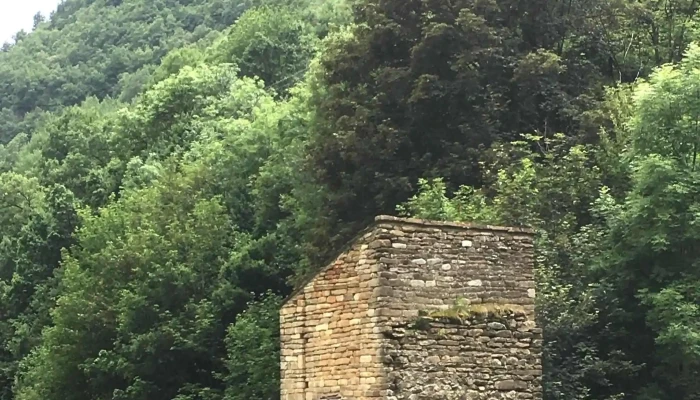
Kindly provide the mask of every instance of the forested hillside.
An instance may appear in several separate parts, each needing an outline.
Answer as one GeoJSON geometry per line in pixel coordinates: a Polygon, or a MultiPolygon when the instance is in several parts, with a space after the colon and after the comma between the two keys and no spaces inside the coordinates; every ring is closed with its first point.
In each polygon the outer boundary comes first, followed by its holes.
{"type": "Polygon", "coordinates": [[[538,319],[545,333],[545,396],[547,400],[700,399],[700,165],[700,89],[699,4],[690,0],[572,0],[65,0],[56,12],[0,51],[0,400],[266,400],[279,398],[278,306],[299,280],[328,261],[352,235],[379,213],[529,226],[537,230],[538,319]]]}

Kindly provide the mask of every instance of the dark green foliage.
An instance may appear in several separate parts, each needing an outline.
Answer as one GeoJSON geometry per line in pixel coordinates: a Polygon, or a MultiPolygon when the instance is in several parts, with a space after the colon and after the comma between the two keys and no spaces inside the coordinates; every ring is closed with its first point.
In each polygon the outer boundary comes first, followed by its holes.
{"type": "Polygon", "coordinates": [[[36,129],[44,123],[48,114],[39,110],[31,112],[22,118],[18,116],[9,108],[0,109],[0,145],[8,143],[16,136],[22,133],[29,135],[36,129]]]}
{"type": "Polygon", "coordinates": [[[225,379],[227,386],[224,400],[270,399],[279,398],[280,351],[279,346],[279,308],[281,304],[281,299],[273,295],[268,295],[262,300],[251,305],[228,330],[226,341],[228,356],[226,361],[227,375],[225,379]]]}
{"type": "Polygon", "coordinates": [[[40,156],[37,174],[44,184],[62,183],[84,203],[95,206],[105,203],[109,195],[116,190],[118,182],[113,169],[110,169],[110,160],[113,153],[111,137],[115,124],[115,118],[111,115],[121,104],[111,101],[100,102],[92,97],[79,106],[69,107],[40,128],[34,132],[34,143],[41,143],[40,156]]]}
{"type": "Polygon", "coordinates": [[[330,42],[321,57],[322,70],[318,78],[324,83],[312,102],[318,113],[310,168],[329,192],[323,216],[332,222],[322,237],[333,236],[341,243],[375,214],[389,212],[415,190],[418,177],[444,177],[453,189],[462,184],[481,186],[479,166],[481,152],[495,142],[515,140],[523,133],[534,133],[548,137],[559,132],[577,141],[596,141],[601,120],[590,120],[590,111],[597,109],[604,97],[604,84],[632,81],[647,74],[667,58],[658,54],[674,54],[687,47],[694,30],[691,20],[698,8],[689,2],[666,2],[675,14],[661,13],[656,2],[631,3],[613,0],[579,1],[529,1],[363,0],[355,4],[355,28],[330,42]]]}
{"type": "Polygon", "coordinates": [[[316,97],[313,104],[318,110],[318,130],[313,145],[313,167],[330,194],[326,212],[337,224],[331,231],[355,230],[375,214],[389,212],[415,190],[417,178],[442,176],[453,185],[481,183],[478,163],[481,151],[495,141],[517,139],[521,133],[537,132],[548,136],[557,131],[571,135],[581,134],[581,114],[600,96],[603,82],[610,79],[597,60],[610,54],[586,54],[588,28],[567,23],[572,17],[559,2],[527,1],[510,2],[436,1],[380,1],[364,0],[357,5],[355,15],[357,26],[350,33],[331,42],[321,58],[324,89],[316,97]]]}
{"type": "Polygon", "coordinates": [[[50,312],[55,295],[56,281],[53,273],[59,266],[62,248],[70,247],[74,242],[72,234],[78,223],[73,196],[65,187],[58,185],[48,188],[40,186],[37,180],[12,173],[0,174],[0,386],[0,398],[4,400],[13,398],[11,390],[19,360],[26,356],[39,343],[42,329],[50,324],[50,312]]]}

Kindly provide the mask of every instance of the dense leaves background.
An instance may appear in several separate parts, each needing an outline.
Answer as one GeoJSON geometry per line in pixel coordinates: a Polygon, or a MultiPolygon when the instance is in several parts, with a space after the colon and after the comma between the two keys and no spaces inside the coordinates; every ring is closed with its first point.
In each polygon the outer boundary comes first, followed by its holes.
{"type": "Polygon", "coordinates": [[[225,400],[279,398],[277,309],[301,278],[324,264],[354,233],[380,212],[432,218],[533,226],[537,231],[538,319],[545,332],[545,399],[700,399],[700,270],[698,266],[698,148],[700,141],[700,49],[695,45],[699,5],[690,0],[641,1],[465,0],[67,0],[49,17],[36,16],[34,32],[21,32],[0,50],[0,400],[102,399],[225,400]]]}

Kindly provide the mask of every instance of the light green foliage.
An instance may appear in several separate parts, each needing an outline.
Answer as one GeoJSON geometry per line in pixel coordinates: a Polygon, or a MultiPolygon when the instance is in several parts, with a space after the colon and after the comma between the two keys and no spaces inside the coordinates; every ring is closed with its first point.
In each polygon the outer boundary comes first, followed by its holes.
{"type": "MultiPolygon", "coordinates": [[[[190,12],[180,5],[172,22],[187,20],[195,29],[186,41],[199,40],[198,44],[169,53],[159,68],[152,67],[153,57],[129,36],[124,40],[134,49],[104,48],[123,58],[121,67],[114,65],[113,74],[93,80],[82,71],[79,88],[61,80],[62,88],[75,94],[69,100],[53,92],[51,98],[61,110],[47,115],[32,113],[23,121],[7,111],[2,134],[15,139],[0,148],[0,298],[0,398],[5,399],[204,399],[277,397],[279,380],[269,370],[278,368],[277,311],[279,296],[290,292],[290,281],[308,270],[305,243],[317,198],[315,183],[302,168],[312,111],[307,103],[310,82],[287,90],[289,100],[275,101],[275,92],[256,79],[240,76],[237,66],[203,58],[221,47],[207,47],[217,35],[200,32],[201,19],[220,18],[216,14],[241,11],[241,7],[217,7],[217,1],[191,3],[193,7],[210,6],[215,13],[190,12]],[[128,89],[97,87],[117,77],[128,89]],[[100,98],[117,94],[132,104],[100,98]],[[79,203],[82,207],[80,221],[74,212],[79,203]],[[80,98],[93,92],[97,98],[80,98]]],[[[260,8],[231,30],[250,24],[239,39],[250,42],[239,56],[253,69],[259,64],[252,55],[273,39],[273,49],[284,57],[260,70],[278,77],[305,67],[316,48],[314,36],[330,29],[296,21],[291,16],[320,14],[302,1],[298,9],[260,8]],[[267,27],[265,41],[251,33],[258,24],[267,27]],[[278,20],[272,10],[283,12],[278,20]]],[[[136,1],[115,2],[108,11],[98,2],[67,1],[45,29],[31,36],[37,41],[60,25],[71,39],[71,30],[104,12],[122,17],[127,6],[140,10],[136,1]],[[78,17],[74,24],[63,18],[72,12],[78,17]]],[[[180,39],[155,27],[144,36],[154,42],[180,39]]],[[[14,107],[30,107],[44,95],[22,97],[26,104],[12,103],[13,82],[5,99],[14,107]]],[[[4,57],[16,57],[30,43],[14,45],[4,57]]],[[[303,73],[286,83],[285,90],[303,77],[303,73]]],[[[0,62],[0,77],[5,69],[13,66],[0,62]]],[[[110,39],[91,38],[105,45],[110,39]]]]}
{"type": "Polygon", "coordinates": [[[616,358],[602,354],[596,346],[595,327],[598,322],[597,290],[586,269],[599,241],[596,229],[582,228],[592,218],[587,211],[596,199],[601,185],[601,173],[594,163],[593,149],[585,146],[568,146],[565,139],[557,134],[552,140],[526,134],[523,141],[495,146],[485,158],[488,162],[484,166],[486,186],[480,189],[462,186],[451,197],[443,180],[420,180],[420,192],[398,208],[400,213],[426,218],[509,225],[527,225],[536,229],[536,262],[539,324],[545,328],[548,339],[544,349],[545,376],[544,381],[546,399],[588,399],[592,395],[591,389],[599,391],[598,397],[605,398],[613,394],[604,387],[608,372],[617,362],[616,358]]]}
{"type": "Polygon", "coordinates": [[[22,149],[28,141],[28,138],[26,134],[18,134],[10,142],[5,145],[0,144],[0,173],[13,170],[20,157],[20,153],[22,149]]]}
{"type": "Polygon", "coordinates": [[[567,147],[564,136],[556,135],[552,140],[526,134],[525,140],[493,147],[485,157],[491,164],[485,165],[484,180],[490,184],[482,189],[465,186],[458,189],[452,198],[447,198],[447,187],[442,179],[429,180],[423,179],[419,180],[420,192],[398,208],[400,212],[427,218],[539,227],[553,223],[552,230],[569,232],[579,219],[584,219],[587,215],[576,215],[581,211],[582,205],[590,204],[597,196],[601,181],[600,170],[593,162],[590,150],[583,146],[567,147]],[[528,150],[534,147],[540,150],[535,152],[528,150]]]}
{"type": "Polygon", "coordinates": [[[236,70],[228,65],[182,67],[149,89],[129,107],[109,102],[89,101],[65,111],[25,146],[39,161],[28,171],[38,171],[45,181],[65,180],[86,205],[77,239],[81,245],[64,254],[57,305],[52,312],[52,326],[42,335],[42,342],[25,361],[15,391],[19,399],[60,398],[77,399],[110,396],[122,399],[181,399],[235,397],[242,393],[274,395],[279,384],[269,380],[269,369],[278,363],[273,349],[278,328],[272,324],[271,300],[264,303],[266,312],[260,315],[255,307],[232,327],[225,344],[226,330],[248,306],[248,301],[266,292],[287,293],[293,270],[305,268],[299,244],[298,224],[283,207],[282,197],[292,192],[298,171],[290,170],[302,153],[288,151],[306,137],[304,87],[293,90],[300,97],[278,103],[259,81],[236,77],[236,70]],[[111,189],[101,192],[105,197],[91,201],[96,192],[82,189],[86,177],[103,168],[115,168],[95,183],[117,182],[111,189]],[[267,329],[268,335],[259,365],[252,365],[250,342],[260,337],[249,336],[252,329],[267,329]],[[256,182],[262,168],[269,186],[256,182]],[[66,160],[85,160],[66,169],[66,160]],[[159,366],[174,364],[181,366],[164,370],[159,366]],[[251,382],[247,392],[242,390],[247,381],[251,382]],[[236,367],[243,362],[248,370],[236,367]],[[56,134],[60,128],[68,135],[56,134]]]}
{"type": "Polygon", "coordinates": [[[173,75],[177,74],[185,67],[195,68],[204,62],[204,55],[202,49],[194,46],[189,46],[183,48],[177,49],[170,52],[162,59],[160,64],[151,76],[151,83],[154,84],[158,83],[173,75]]]}
{"type": "Polygon", "coordinates": [[[238,20],[230,30],[214,47],[209,58],[216,62],[231,62],[239,66],[241,75],[260,78],[267,84],[280,91],[292,86],[301,79],[315,50],[317,38],[310,24],[302,19],[302,15],[286,8],[261,7],[247,12],[238,20]]]}
{"type": "Polygon", "coordinates": [[[248,293],[238,287],[235,271],[229,270],[229,249],[242,245],[225,215],[225,210],[216,198],[203,198],[195,183],[196,178],[169,171],[156,185],[149,188],[126,192],[120,201],[100,210],[98,216],[84,211],[82,226],[77,236],[82,246],[65,260],[61,290],[56,307],[52,312],[54,325],[45,332],[42,344],[24,364],[27,369],[18,386],[18,399],[44,399],[48,398],[85,399],[100,397],[170,399],[179,394],[186,384],[214,382],[212,373],[221,367],[218,356],[226,327],[236,312],[244,309],[248,293]],[[160,369],[167,364],[167,372],[160,369]]]}
{"type": "Polygon", "coordinates": [[[679,66],[662,68],[636,90],[633,115],[629,123],[632,145],[627,155],[632,163],[631,191],[623,200],[617,203],[608,200],[603,206],[609,231],[606,238],[607,248],[601,261],[609,288],[615,292],[622,310],[615,315],[608,315],[614,327],[625,333],[630,325],[638,327],[639,331],[633,338],[618,335],[615,344],[633,355],[655,379],[643,385],[640,391],[643,398],[694,398],[700,391],[697,372],[700,365],[699,341],[700,331],[697,324],[700,276],[697,272],[697,254],[694,243],[700,238],[697,224],[699,205],[697,200],[700,177],[697,170],[699,109],[697,74],[700,52],[697,46],[692,46],[679,66]]]}
{"type": "Polygon", "coordinates": [[[119,155],[146,156],[150,153],[154,153],[161,157],[184,152],[204,134],[216,134],[210,130],[222,129],[219,122],[246,116],[261,102],[267,97],[261,85],[249,79],[237,79],[235,67],[228,65],[215,66],[201,65],[195,68],[185,67],[177,73],[158,83],[137,100],[134,106],[120,113],[120,134],[115,139],[115,146],[119,155]]]}
{"type": "Polygon", "coordinates": [[[18,116],[8,108],[0,109],[0,145],[6,144],[19,135],[23,134],[29,137],[33,131],[45,123],[46,123],[50,116],[50,114],[40,110],[33,111],[23,116],[23,118],[18,116]]]}
{"type": "Polygon", "coordinates": [[[6,108],[21,116],[35,109],[54,110],[62,106],[78,104],[89,96],[115,97],[128,88],[119,86],[123,74],[135,72],[147,65],[157,64],[168,51],[201,39],[208,31],[229,26],[245,9],[245,2],[234,0],[202,0],[190,1],[168,0],[100,0],[92,1],[68,0],[61,3],[49,22],[43,24],[33,33],[0,54],[0,80],[5,84],[0,102],[0,109],[6,108]]]}
{"type": "Polygon", "coordinates": [[[640,84],[635,92],[635,114],[629,122],[629,128],[633,133],[634,155],[655,154],[673,159],[684,164],[686,168],[694,170],[700,143],[700,48],[696,45],[692,45],[686,57],[679,67],[668,65],[661,68],[646,82],[640,84]]]}
{"type": "Polygon", "coordinates": [[[480,192],[471,187],[463,186],[450,199],[447,195],[447,188],[442,178],[436,178],[432,180],[421,178],[418,183],[419,193],[415,195],[404,205],[399,205],[396,210],[403,215],[410,215],[432,220],[467,221],[486,223],[498,223],[499,218],[489,205],[485,196],[480,192]]]}
{"type": "Polygon", "coordinates": [[[353,0],[309,0],[308,5],[304,8],[304,15],[305,19],[309,20],[313,26],[319,37],[324,37],[328,34],[336,31],[352,21],[352,8],[353,0]]]}

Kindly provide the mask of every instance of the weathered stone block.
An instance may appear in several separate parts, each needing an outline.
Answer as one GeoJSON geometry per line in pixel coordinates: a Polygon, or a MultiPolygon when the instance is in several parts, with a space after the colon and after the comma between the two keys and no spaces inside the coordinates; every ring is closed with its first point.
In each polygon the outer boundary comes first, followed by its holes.
{"type": "Polygon", "coordinates": [[[515,390],[515,391],[527,389],[528,386],[526,382],[518,380],[503,380],[505,381],[500,381],[495,384],[496,389],[503,391],[510,391],[515,390]]]}

